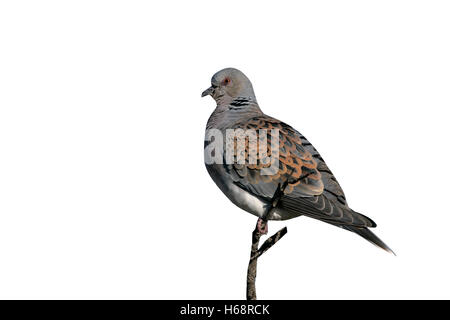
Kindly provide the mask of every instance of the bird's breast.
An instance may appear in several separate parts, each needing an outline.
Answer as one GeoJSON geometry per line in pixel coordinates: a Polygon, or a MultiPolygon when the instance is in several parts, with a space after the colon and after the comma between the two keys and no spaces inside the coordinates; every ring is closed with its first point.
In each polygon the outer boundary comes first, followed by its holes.
{"type": "Polygon", "coordinates": [[[221,164],[214,164],[210,165],[206,164],[207,170],[212,179],[221,190],[235,205],[248,212],[256,216],[261,217],[265,214],[265,211],[268,205],[268,203],[242,189],[237,186],[225,171],[225,170],[221,164]]]}

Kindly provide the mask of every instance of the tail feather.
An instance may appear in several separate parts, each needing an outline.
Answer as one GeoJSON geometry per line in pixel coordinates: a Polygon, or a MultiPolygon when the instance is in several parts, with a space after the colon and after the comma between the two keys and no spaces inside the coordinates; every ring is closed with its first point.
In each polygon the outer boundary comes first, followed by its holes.
{"type": "Polygon", "coordinates": [[[351,226],[347,225],[342,225],[341,228],[351,231],[359,235],[376,246],[377,246],[388,252],[393,253],[391,254],[396,255],[386,244],[371,231],[368,228],[351,226]]]}

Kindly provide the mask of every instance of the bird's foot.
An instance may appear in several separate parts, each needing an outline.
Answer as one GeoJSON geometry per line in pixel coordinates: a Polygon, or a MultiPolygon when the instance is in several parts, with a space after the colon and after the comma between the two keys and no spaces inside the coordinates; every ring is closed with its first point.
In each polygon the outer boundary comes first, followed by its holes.
{"type": "Polygon", "coordinates": [[[258,230],[261,235],[264,235],[268,233],[268,225],[267,221],[264,220],[260,218],[258,218],[257,226],[258,230]]]}

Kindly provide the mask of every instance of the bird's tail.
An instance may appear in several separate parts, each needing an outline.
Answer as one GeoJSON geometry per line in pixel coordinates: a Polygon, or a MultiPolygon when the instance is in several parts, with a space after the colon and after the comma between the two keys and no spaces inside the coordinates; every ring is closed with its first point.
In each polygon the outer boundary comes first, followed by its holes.
{"type": "Polygon", "coordinates": [[[386,251],[391,253],[394,255],[396,254],[379,238],[372,232],[367,228],[363,227],[358,227],[346,225],[345,225],[340,226],[344,229],[351,231],[359,235],[367,240],[373,244],[381,248],[386,251]]]}

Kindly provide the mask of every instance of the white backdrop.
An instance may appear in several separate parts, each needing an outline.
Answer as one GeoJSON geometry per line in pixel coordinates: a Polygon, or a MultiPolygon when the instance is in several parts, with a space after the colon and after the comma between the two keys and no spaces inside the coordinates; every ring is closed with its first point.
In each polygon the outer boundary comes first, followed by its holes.
{"type": "Polygon", "coordinates": [[[241,69],[252,80],[260,106],[266,113],[293,125],[316,146],[342,185],[352,208],[373,218],[379,226],[375,231],[399,256],[393,257],[356,235],[314,220],[303,218],[268,224],[271,234],[286,224],[289,233],[259,261],[257,283],[259,299],[368,298],[450,298],[450,249],[448,191],[450,80],[450,3],[444,1],[227,1],[52,1],[9,1],[0,3],[0,298],[32,298],[243,299],[251,235],[256,218],[232,205],[210,179],[203,165],[203,138],[205,124],[216,103],[210,98],[199,98],[215,72],[229,66],[241,69]]]}

